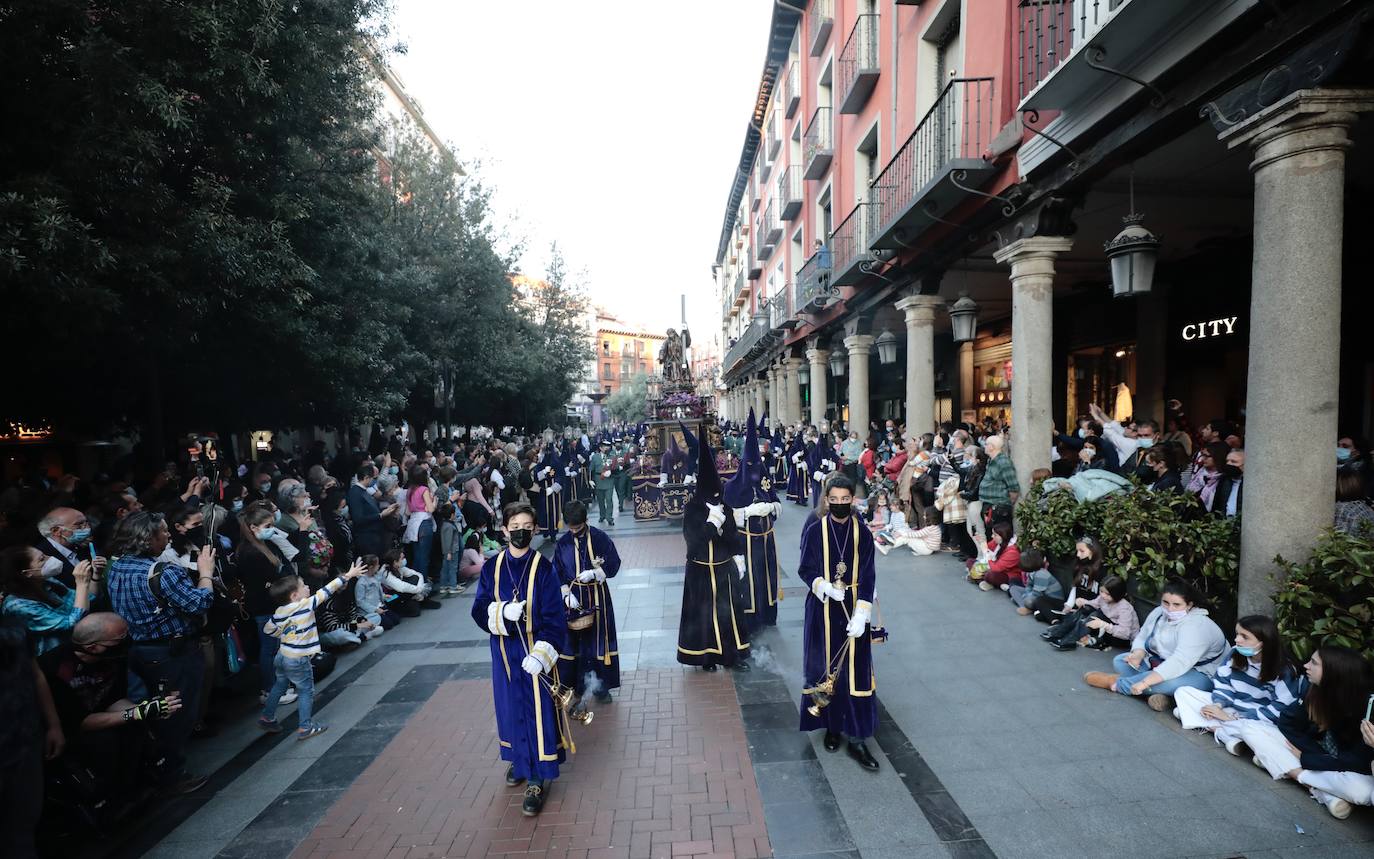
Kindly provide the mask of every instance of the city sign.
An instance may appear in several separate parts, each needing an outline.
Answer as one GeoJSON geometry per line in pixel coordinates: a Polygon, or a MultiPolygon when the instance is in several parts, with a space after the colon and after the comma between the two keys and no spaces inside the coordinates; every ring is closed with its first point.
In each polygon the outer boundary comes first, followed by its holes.
{"type": "Polygon", "coordinates": [[[1192,323],[1183,326],[1181,334],[1185,341],[1189,341],[1211,337],[1230,335],[1234,333],[1234,326],[1239,317],[1233,316],[1208,321],[1192,323]]]}

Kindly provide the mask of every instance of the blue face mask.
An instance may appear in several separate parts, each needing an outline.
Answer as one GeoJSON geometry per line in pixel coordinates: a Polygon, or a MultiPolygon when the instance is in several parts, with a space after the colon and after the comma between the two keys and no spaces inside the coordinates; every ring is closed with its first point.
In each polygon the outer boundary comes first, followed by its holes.
{"type": "Polygon", "coordinates": [[[1336,459],[1338,463],[1342,463],[1346,462],[1351,458],[1352,452],[1349,448],[1337,447],[1336,450],[1336,459]]]}
{"type": "Polygon", "coordinates": [[[241,512],[244,506],[244,503],[242,499],[235,499],[231,505],[233,512],[241,512]]]}
{"type": "Polygon", "coordinates": [[[1081,427],[1077,432],[1078,438],[1087,438],[1087,430],[1081,427]]]}
{"type": "Polygon", "coordinates": [[[1139,438],[1137,440],[1139,448],[1146,449],[1152,447],[1154,443],[1153,438],[1139,438]]]}
{"type": "Polygon", "coordinates": [[[1255,648],[1238,645],[1235,645],[1234,650],[1241,655],[1247,658],[1252,658],[1259,654],[1259,648],[1255,648]]]}
{"type": "Polygon", "coordinates": [[[74,544],[84,543],[90,540],[92,532],[90,527],[78,529],[73,531],[69,541],[74,544]]]}
{"type": "Polygon", "coordinates": [[[347,505],[345,505],[340,508],[339,513],[340,517],[348,517],[349,513],[349,509],[347,505]]]}

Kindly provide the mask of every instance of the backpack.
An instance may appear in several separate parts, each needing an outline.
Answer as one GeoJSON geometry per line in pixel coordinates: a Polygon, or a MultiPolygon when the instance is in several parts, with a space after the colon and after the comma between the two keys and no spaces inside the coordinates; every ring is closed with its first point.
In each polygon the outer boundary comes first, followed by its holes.
{"type": "MultiPolygon", "coordinates": [[[[231,586],[225,584],[216,576],[212,581],[213,602],[204,614],[200,615],[201,627],[199,631],[204,634],[224,634],[236,621],[248,617],[243,605],[243,591],[241,583],[234,581],[231,586]]],[[[159,611],[171,608],[162,587],[161,578],[167,567],[173,565],[163,561],[157,561],[149,568],[148,577],[149,590],[157,603],[159,611]]]]}

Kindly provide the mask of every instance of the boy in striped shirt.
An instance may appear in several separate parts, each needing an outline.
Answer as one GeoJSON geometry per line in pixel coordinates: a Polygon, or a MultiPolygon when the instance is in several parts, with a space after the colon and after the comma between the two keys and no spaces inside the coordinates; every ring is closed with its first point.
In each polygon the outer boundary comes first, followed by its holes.
{"type": "Polygon", "coordinates": [[[347,581],[358,577],[364,569],[361,561],[356,561],[348,572],[328,583],[312,595],[300,576],[284,576],[269,587],[269,596],[278,607],[263,628],[263,632],[280,639],[280,646],[274,660],[275,682],[268,696],[258,723],[260,728],[272,734],[283,730],[275,718],[276,709],[282,696],[291,685],[296,687],[299,724],[296,740],[305,740],[324,732],[326,727],[312,719],[313,691],[313,668],[311,656],[321,653],[315,611],[346,585],[347,581]]]}

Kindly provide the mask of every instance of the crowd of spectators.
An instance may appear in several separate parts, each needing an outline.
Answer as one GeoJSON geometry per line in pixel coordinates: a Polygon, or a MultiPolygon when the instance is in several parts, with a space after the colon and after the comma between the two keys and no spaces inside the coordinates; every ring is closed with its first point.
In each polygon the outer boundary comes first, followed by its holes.
{"type": "Polygon", "coordinates": [[[576,452],[588,439],[545,434],[434,440],[375,435],[367,450],[357,436],[331,456],[322,440],[303,451],[265,450],[241,462],[207,438],[189,439],[179,460],[144,469],[132,455],[92,480],[33,471],[0,490],[0,765],[5,765],[0,837],[4,856],[32,856],[34,838],[88,837],[136,816],[157,797],[193,793],[207,782],[187,765],[189,743],[215,734],[226,715],[258,708],[263,731],[283,731],[278,708],[296,703],[296,739],[304,741],[326,729],[312,711],[314,682],[332,670],[338,652],[359,647],[465,590],[487,558],[502,549],[499,510],[510,501],[530,502],[551,490],[548,462],[577,462],[576,452]]]}

